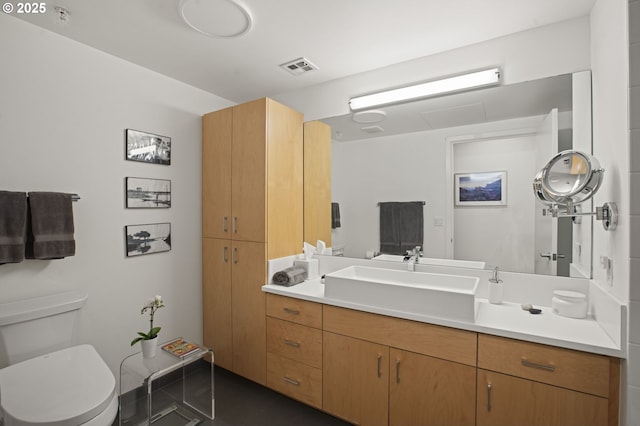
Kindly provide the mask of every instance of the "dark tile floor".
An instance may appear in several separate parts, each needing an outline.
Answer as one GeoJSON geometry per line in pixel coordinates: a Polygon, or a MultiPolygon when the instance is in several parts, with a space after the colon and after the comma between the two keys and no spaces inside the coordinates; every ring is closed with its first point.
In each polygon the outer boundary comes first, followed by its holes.
{"type": "MultiPolygon", "coordinates": [[[[267,426],[271,425],[284,426],[294,425],[313,426],[317,425],[340,426],[348,424],[336,418],[280,394],[218,367],[214,367],[215,420],[209,420],[200,415],[203,421],[200,425],[207,426],[267,426]]],[[[182,381],[177,377],[163,381],[153,395],[154,413],[163,407],[170,405],[174,401],[180,399],[182,381]]],[[[205,390],[209,383],[210,373],[209,364],[203,362],[190,373],[189,386],[193,389],[200,386],[205,390]]],[[[158,426],[182,426],[188,422],[174,413],[159,421],[153,423],[158,426]]],[[[121,402],[125,411],[138,402],[133,395],[126,395],[121,402]]],[[[188,415],[193,413],[186,407],[179,407],[188,415]]],[[[137,426],[135,421],[127,421],[126,425],[137,426]]],[[[113,425],[119,426],[118,417],[113,425]]],[[[202,392],[206,399],[206,392],[202,392]]]]}

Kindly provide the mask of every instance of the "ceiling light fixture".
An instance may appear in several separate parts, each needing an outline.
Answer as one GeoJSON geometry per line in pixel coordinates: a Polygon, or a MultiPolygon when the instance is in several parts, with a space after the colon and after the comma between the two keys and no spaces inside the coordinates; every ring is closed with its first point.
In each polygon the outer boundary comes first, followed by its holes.
{"type": "Polygon", "coordinates": [[[232,0],[180,0],[179,11],[182,18],[191,28],[207,36],[218,38],[231,38],[240,36],[248,32],[252,26],[252,19],[247,9],[232,0]]]}
{"type": "Polygon", "coordinates": [[[446,94],[484,87],[500,84],[501,73],[499,68],[492,68],[484,70],[427,82],[419,84],[351,98],[349,104],[351,110],[360,110],[378,106],[386,105],[417,100],[438,95],[446,94]]]}

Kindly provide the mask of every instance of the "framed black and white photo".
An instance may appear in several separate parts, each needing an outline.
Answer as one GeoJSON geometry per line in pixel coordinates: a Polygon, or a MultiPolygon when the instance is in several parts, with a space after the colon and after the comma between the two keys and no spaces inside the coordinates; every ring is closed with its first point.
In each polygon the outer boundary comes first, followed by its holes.
{"type": "Polygon", "coordinates": [[[128,257],[136,256],[167,251],[171,250],[171,223],[156,223],[154,224],[130,225],[125,226],[126,249],[126,253],[128,257]]]}
{"type": "Polygon", "coordinates": [[[126,129],[126,159],[132,161],[136,161],[156,164],[171,165],[171,138],[166,136],[157,135],[131,129],[126,129]]]}
{"type": "Polygon", "coordinates": [[[497,171],[495,172],[484,172],[460,174],[455,174],[455,206],[503,206],[507,205],[507,171],[497,171]]]}
{"type": "Polygon", "coordinates": [[[135,177],[126,177],[126,208],[167,208],[171,207],[171,181],[162,179],[141,178],[135,177]]]}

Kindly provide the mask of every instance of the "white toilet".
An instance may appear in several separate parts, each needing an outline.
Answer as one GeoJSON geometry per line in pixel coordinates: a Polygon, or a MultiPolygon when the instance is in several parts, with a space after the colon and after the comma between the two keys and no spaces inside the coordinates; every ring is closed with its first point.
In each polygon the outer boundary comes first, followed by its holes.
{"type": "Polygon", "coordinates": [[[60,294],[0,304],[0,407],[5,426],[111,426],[119,409],[114,375],[91,345],[75,345],[76,337],[77,313],[87,300],[87,295],[75,292],[69,292],[60,294]]]}

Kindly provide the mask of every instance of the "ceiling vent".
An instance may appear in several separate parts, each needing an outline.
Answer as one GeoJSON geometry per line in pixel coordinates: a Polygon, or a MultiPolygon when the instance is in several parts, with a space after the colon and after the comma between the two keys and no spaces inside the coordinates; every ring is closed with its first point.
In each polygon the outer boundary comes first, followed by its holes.
{"type": "Polygon", "coordinates": [[[296,59],[280,65],[280,67],[284,69],[290,73],[294,75],[300,75],[319,68],[313,64],[305,58],[301,56],[301,58],[296,59]]]}
{"type": "Polygon", "coordinates": [[[371,134],[384,132],[384,130],[382,127],[373,125],[375,126],[362,127],[361,130],[362,131],[371,134]]]}

